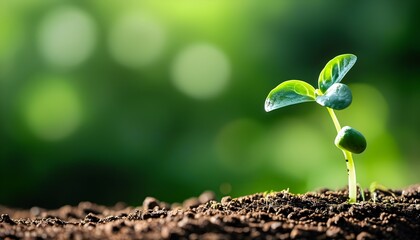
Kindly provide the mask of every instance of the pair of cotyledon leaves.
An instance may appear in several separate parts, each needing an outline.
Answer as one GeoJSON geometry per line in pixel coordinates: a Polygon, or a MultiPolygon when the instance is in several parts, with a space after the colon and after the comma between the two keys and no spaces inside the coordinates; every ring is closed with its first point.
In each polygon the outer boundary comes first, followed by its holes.
{"type": "MultiPolygon", "coordinates": [[[[315,101],[322,106],[337,110],[344,109],[350,105],[352,101],[352,95],[348,86],[340,82],[355,63],[358,58],[352,54],[344,54],[336,57],[329,61],[321,72],[318,81],[319,90],[304,81],[298,80],[289,80],[282,83],[272,90],[267,97],[265,104],[265,111],[269,111],[290,105],[305,102],[315,101]]],[[[346,126],[339,131],[335,140],[335,144],[341,149],[355,153],[362,153],[366,148],[366,140],[360,132],[350,127],[346,126]]]]}
{"type": "Polygon", "coordinates": [[[352,95],[348,86],[340,82],[346,74],[352,67],[358,58],[352,54],[344,54],[336,57],[329,61],[319,75],[318,84],[319,89],[315,89],[312,85],[300,80],[289,80],[280,84],[268,94],[265,104],[265,110],[268,112],[283,107],[304,102],[308,102],[315,101],[322,106],[338,110],[344,109],[350,105],[352,101],[352,95]]]}

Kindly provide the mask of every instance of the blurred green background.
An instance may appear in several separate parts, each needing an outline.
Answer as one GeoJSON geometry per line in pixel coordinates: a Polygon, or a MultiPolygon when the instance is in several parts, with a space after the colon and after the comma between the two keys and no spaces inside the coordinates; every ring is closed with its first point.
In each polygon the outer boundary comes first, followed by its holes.
{"type": "Polygon", "coordinates": [[[334,146],[335,130],[326,110],[313,102],[265,113],[263,108],[264,100],[269,91],[281,82],[290,79],[302,79],[316,86],[319,73],[328,60],[341,53],[352,53],[358,56],[358,62],[342,81],[352,87],[354,102],[347,110],[336,112],[343,125],[350,125],[364,133],[368,141],[366,153],[354,156],[358,181],[365,188],[374,180],[394,189],[419,182],[420,124],[419,93],[420,61],[419,5],[417,1],[231,1],[189,0],[167,1],[57,1],[53,0],[23,1],[0,0],[0,204],[18,207],[41,206],[51,208],[87,200],[107,205],[122,201],[135,205],[140,204],[146,195],[168,202],[180,201],[210,189],[220,197],[224,195],[237,196],[270,190],[290,188],[290,192],[298,193],[323,187],[340,188],[347,184],[346,168],[341,152],[334,146]]]}

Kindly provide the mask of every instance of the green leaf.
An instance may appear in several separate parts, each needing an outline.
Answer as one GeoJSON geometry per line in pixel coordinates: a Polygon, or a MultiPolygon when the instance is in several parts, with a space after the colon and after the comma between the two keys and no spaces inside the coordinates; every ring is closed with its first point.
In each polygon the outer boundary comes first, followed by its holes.
{"type": "Polygon", "coordinates": [[[271,90],[266,99],[265,104],[265,111],[269,112],[276,109],[290,105],[304,102],[315,101],[315,91],[314,87],[307,83],[303,81],[299,80],[289,80],[279,84],[275,89],[271,90]]]}
{"type": "Polygon", "coordinates": [[[329,61],[321,72],[319,76],[318,82],[318,86],[322,93],[325,93],[330,86],[341,81],[345,75],[352,67],[355,63],[357,59],[356,55],[350,54],[343,54],[336,57],[329,61]]]}
{"type": "Polygon", "coordinates": [[[367,147],[367,143],[365,138],[362,133],[349,126],[344,126],[338,133],[335,140],[335,144],[338,148],[349,151],[353,153],[359,154],[363,152],[366,148],[367,147]]]}
{"type": "Polygon", "coordinates": [[[316,98],[316,102],[321,105],[325,107],[328,107],[337,110],[341,110],[346,108],[351,104],[352,100],[352,94],[350,89],[347,85],[340,83],[334,83],[325,93],[324,95],[317,96],[316,98]]]}

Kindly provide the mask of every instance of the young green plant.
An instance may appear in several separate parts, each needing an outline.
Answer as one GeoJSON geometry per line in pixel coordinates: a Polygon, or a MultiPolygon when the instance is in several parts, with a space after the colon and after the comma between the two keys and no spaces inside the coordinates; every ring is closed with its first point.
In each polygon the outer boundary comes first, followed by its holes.
{"type": "Polygon", "coordinates": [[[349,126],[341,127],[334,110],[341,110],[346,108],[352,103],[352,94],[350,89],[347,85],[340,83],[343,78],[356,62],[357,58],[354,54],[343,54],[336,57],[329,61],[319,75],[318,84],[318,90],[311,85],[301,80],[289,80],[281,83],[268,94],[265,103],[265,109],[267,112],[290,105],[306,102],[315,102],[326,108],[332,120],[337,131],[337,135],[335,139],[335,145],[343,152],[347,167],[348,176],[349,198],[349,203],[356,203],[357,191],[356,173],[352,153],[360,154],[366,149],[366,139],[360,132],[349,126]]]}

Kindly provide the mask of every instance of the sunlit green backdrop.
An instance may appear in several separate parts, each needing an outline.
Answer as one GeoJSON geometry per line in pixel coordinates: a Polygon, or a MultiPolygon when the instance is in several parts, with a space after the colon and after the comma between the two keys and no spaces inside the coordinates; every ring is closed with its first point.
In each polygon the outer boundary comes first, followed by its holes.
{"type": "Polygon", "coordinates": [[[334,146],[335,130],[326,110],[313,102],[265,113],[263,107],[265,98],[269,91],[285,79],[301,79],[315,85],[320,71],[329,59],[344,52],[358,55],[358,62],[342,81],[352,87],[354,102],[349,108],[337,113],[343,125],[351,125],[365,134],[369,145],[366,152],[355,157],[358,181],[364,188],[374,181],[396,188],[419,182],[420,126],[420,63],[419,4],[415,1],[249,1],[245,0],[111,1],[0,0],[0,204],[19,207],[41,206],[50,208],[86,200],[112,205],[120,200],[137,206],[148,195],[169,202],[179,201],[207,190],[213,190],[219,197],[225,195],[237,196],[270,190],[289,189],[297,193],[324,187],[335,188],[345,187],[347,182],[346,167],[340,151],[334,146]]]}

